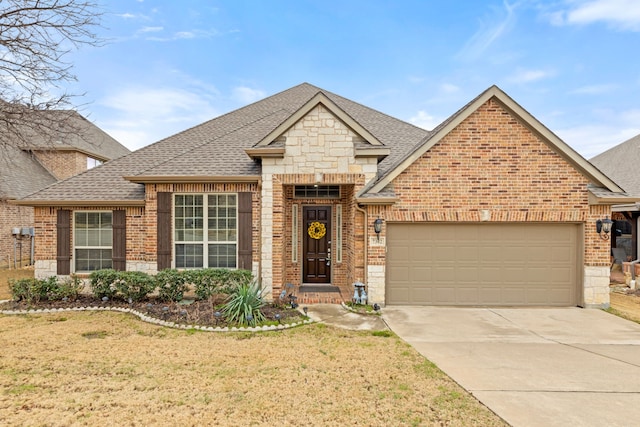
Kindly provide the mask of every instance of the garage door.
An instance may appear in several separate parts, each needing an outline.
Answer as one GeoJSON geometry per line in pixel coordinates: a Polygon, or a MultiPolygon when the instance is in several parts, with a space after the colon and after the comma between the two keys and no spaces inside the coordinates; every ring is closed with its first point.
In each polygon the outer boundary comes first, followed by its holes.
{"type": "Polygon", "coordinates": [[[579,267],[581,263],[580,224],[421,224],[387,223],[387,255],[386,304],[436,305],[541,306],[575,306],[578,301],[579,267]]]}

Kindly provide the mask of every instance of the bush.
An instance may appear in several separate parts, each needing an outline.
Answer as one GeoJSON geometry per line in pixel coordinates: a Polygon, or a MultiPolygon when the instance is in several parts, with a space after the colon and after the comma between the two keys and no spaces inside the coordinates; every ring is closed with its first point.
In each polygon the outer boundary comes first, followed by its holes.
{"type": "Polygon", "coordinates": [[[166,269],[159,272],[156,276],[156,284],[158,288],[159,296],[160,300],[175,302],[180,301],[184,298],[184,293],[188,290],[187,277],[186,271],[180,271],[173,269],[166,269]]]}
{"type": "Polygon", "coordinates": [[[84,286],[81,280],[74,276],[64,281],[60,282],[55,275],[46,279],[42,279],[28,278],[16,280],[10,280],[9,284],[13,299],[17,301],[23,300],[30,304],[46,300],[61,300],[64,298],[75,299],[83,288],[84,286]]]}
{"type": "Polygon", "coordinates": [[[118,272],[112,269],[105,269],[92,272],[89,277],[91,290],[94,295],[99,298],[106,297],[112,299],[116,294],[116,289],[115,284],[118,279],[118,272]]]}
{"type": "Polygon", "coordinates": [[[154,291],[156,286],[154,278],[145,273],[136,271],[116,271],[109,268],[104,270],[94,271],[90,276],[90,283],[93,294],[98,298],[102,298],[106,297],[110,299],[120,298],[126,301],[136,302],[145,298],[154,291]]]}
{"type": "Polygon", "coordinates": [[[196,299],[203,300],[208,299],[215,294],[228,294],[241,285],[250,281],[252,277],[252,273],[247,270],[233,270],[218,268],[210,268],[212,269],[191,270],[185,271],[187,278],[187,282],[193,284],[195,288],[196,299]]]}
{"type": "Polygon", "coordinates": [[[118,273],[118,279],[115,284],[116,292],[117,290],[116,297],[119,297],[129,302],[136,302],[144,299],[155,290],[156,284],[154,278],[145,273],[136,271],[124,271],[118,273]]]}
{"type": "Polygon", "coordinates": [[[265,318],[261,310],[265,303],[263,297],[263,289],[261,289],[257,281],[252,281],[254,282],[241,284],[232,291],[227,301],[223,304],[222,311],[229,322],[236,323],[243,325],[255,326],[256,323],[263,322],[265,318]]]}
{"type": "Polygon", "coordinates": [[[65,279],[61,282],[57,282],[57,286],[52,293],[52,297],[49,299],[62,300],[63,298],[67,298],[70,300],[75,300],[79,295],[84,288],[84,282],[75,275],[71,275],[69,278],[65,279]]]}

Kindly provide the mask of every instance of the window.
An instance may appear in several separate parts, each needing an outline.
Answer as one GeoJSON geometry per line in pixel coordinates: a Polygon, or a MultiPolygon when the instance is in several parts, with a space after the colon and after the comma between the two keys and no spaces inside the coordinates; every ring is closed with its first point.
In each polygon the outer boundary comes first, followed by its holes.
{"type": "Polygon", "coordinates": [[[311,185],[307,186],[295,186],[294,195],[297,198],[340,198],[340,186],[338,185],[318,186],[320,185],[311,185]]]}
{"type": "Polygon", "coordinates": [[[87,169],[91,169],[98,166],[103,164],[103,162],[102,161],[91,157],[87,157],[87,169]]]}
{"type": "Polygon", "coordinates": [[[188,195],[175,195],[174,212],[175,268],[236,268],[237,264],[237,194],[188,195]]]}
{"type": "Polygon", "coordinates": [[[74,218],[74,242],[75,264],[75,271],[82,272],[94,271],[102,269],[112,268],[112,238],[113,234],[112,219],[112,212],[84,212],[80,211],[75,213],[74,218]]]}

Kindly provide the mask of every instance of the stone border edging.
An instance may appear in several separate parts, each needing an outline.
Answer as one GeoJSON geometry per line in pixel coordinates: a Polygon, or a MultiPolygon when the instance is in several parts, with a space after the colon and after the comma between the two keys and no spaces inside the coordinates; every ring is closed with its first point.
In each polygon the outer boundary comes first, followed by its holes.
{"type": "MultiPolygon", "coordinates": [[[[313,323],[313,319],[309,319],[289,324],[269,325],[265,325],[258,327],[218,327],[182,324],[161,320],[144,314],[132,309],[121,307],[102,307],[94,306],[92,307],[78,307],[68,308],[46,309],[10,310],[0,310],[0,314],[12,315],[27,314],[40,314],[57,313],[79,311],[110,311],[115,312],[130,313],[138,317],[144,322],[175,329],[188,330],[192,329],[209,332],[262,332],[282,330],[313,323]]],[[[8,301],[3,299],[0,304],[8,301]]]]}

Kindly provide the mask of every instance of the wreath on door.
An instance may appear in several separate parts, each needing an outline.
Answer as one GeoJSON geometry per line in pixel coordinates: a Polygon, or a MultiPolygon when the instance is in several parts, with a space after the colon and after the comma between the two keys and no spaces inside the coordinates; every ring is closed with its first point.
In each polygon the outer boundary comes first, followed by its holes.
{"type": "Polygon", "coordinates": [[[320,239],[326,235],[326,229],[325,225],[319,222],[316,221],[311,223],[308,229],[308,235],[312,238],[317,240],[320,239]]]}

